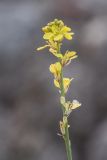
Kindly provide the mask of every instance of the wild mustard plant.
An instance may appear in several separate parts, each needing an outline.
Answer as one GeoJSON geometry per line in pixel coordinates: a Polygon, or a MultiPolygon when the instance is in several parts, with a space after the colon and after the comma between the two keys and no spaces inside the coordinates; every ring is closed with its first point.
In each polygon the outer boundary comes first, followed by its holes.
{"type": "Polygon", "coordinates": [[[65,143],[66,150],[67,154],[67,160],[72,160],[71,144],[69,136],[69,129],[70,125],[68,123],[68,118],[70,114],[72,111],[73,110],[81,106],[81,105],[77,100],[69,101],[66,100],[66,94],[73,79],[74,78],[68,78],[63,76],[63,69],[66,65],[70,64],[71,60],[72,60],[78,57],[75,51],[70,51],[68,50],[64,53],[62,53],[61,49],[62,43],[64,39],[71,40],[72,40],[72,37],[74,34],[70,28],[64,24],[62,20],[55,19],[54,21],[49,23],[44,27],[43,26],[42,30],[44,33],[43,38],[46,42],[46,44],[44,46],[37,48],[38,51],[43,49],[48,48],[51,53],[57,58],[57,62],[53,64],[50,65],[49,69],[52,74],[53,74],[54,80],[54,85],[59,89],[60,97],[60,101],[63,114],[62,120],[59,122],[60,130],[61,133],[59,134],[62,136],[65,143]]]}

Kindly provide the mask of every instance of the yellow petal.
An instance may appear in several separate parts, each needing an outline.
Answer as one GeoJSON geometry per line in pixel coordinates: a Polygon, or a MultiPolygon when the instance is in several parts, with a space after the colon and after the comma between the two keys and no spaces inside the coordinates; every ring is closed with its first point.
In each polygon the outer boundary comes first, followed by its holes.
{"type": "Polygon", "coordinates": [[[70,30],[72,29],[66,26],[64,26],[63,28],[62,26],[61,33],[72,31],[70,30]]]}
{"type": "Polygon", "coordinates": [[[59,41],[63,39],[63,35],[62,34],[58,34],[58,35],[54,37],[55,42],[56,41],[59,41]]]}
{"type": "Polygon", "coordinates": [[[49,45],[45,45],[36,49],[38,50],[36,51],[42,50],[48,47],[49,47],[49,45]]]}
{"type": "Polygon", "coordinates": [[[49,69],[51,73],[55,73],[56,71],[54,64],[51,64],[49,68],[49,69]]]}
{"type": "Polygon", "coordinates": [[[50,72],[53,73],[55,78],[58,79],[59,79],[61,71],[61,64],[58,62],[54,63],[56,64],[51,64],[49,68],[50,72]]]}
{"type": "Polygon", "coordinates": [[[54,80],[54,85],[58,88],[60,88],[60,86],[59,82],[55,79],[54,80]]]}
{"type": "Polygon", "coordinates": [[[76,56],[76,52],[74,51],[68,51],[66,54],[68,58],[70,58],[74,56],[75,54],[76,56]]]}
{"type": "Polygon", "coordinates": [[[56,25],[52,25],[52,27],[51,28],[53,33],[55,33],[57,29],[56,25]]]}
{"type": "Polygon", "coordinates": [[[67,78],[63,78],[63,81],[65,93],[66,93],[70,85],[70,84],[73,79],[74,78],[71,79],[67,78]]]}
{"type": "Polygon", "coordinates": [[[58,23],[62,26],[64,26],[64,24],[62,20],[58,20],[58,23]]]}
{"type": "Polygon", "coordinates": [[[62,65],[66,65],[70,63],[72,59],[74,59],[78,57],[79,56],[77,56],[75,51],[66,51],[66,52],[62,59],[62,65]]]}
{"type": "Polygon", "coordinates": [[[52,38],[53,34],[54,33],[49,32],[44,34],[43,38],[48,40],[52,38]]]}
{"type": "Polygon", "coordinates": [[[60,62],[56,62],[55,65],[55,66],[57,70],[57,71],[61,72],[61,66],[60,62]]]}
{"type": "Polygon", "coordinates": [[[79,56],[77,56],[75,51],[70,51],[66,53],[65,56],[66,61],[67,60],[71,60],[78,57],[79,56]]]}
{"type": "Polygon", "coordinates": [[[64,86],[68,86],[70,84],[71,80],[72,79],[66,78],[63,79],[64,86]]]}
{"type": "Polygon", "coordinates": [[[72,37],[73,33],[67,33],[64,35],[66,39],[71,40],[72,40],[72,37]]]}
{"type": "Polygon", "coordinates": [[[46,26],[42,28],[43,33],[44,32],[48,32],[49,31],[49,27],[47,26],[46,26]]]}

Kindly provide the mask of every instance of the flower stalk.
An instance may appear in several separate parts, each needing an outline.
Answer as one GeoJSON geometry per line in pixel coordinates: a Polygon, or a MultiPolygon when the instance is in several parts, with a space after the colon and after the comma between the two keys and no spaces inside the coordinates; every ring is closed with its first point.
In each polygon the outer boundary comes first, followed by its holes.
{"type": "Polygon", "coordinates": [[[37,48],[38,51],[46,48],[49,48],[49,51],[56,57],[58,61],[53,64],[50,65],[49,69],[52,74],[53,74],[54,78],[54,85],[59,89],[60,97],[60,101],[63,114],[62,119],[59,123],[60,125],[60,131],[64,141],[67,155],[67,160],[72,160],[72,155],[71,144],[69,134],[69,129],[70,125],[68,123],[68,118],[71,112],[75,109],[81,106],[81,105],[77,100],[73,100],[72,102],[66,100],[66,97],[65,97],[70,85],[73,78],[70,78],[64,77],[63,72],[63,68],[71,62],[73,58],[74,59],[77,58],[77,55],[75,51],[68,51],[68,50],[64,53],[61,52],[61,47],[63,39],[72,40],[72,37],[74,34],[68,26],[64,25],[63,21],[55,19],[54,21],[47,24],[48,25],[42,28],[42,29],[44,33],[43,38],[46,42],[46,45],[45,45],[41,47],[37,48]]]}
{"type": "MultiPolygon", "coordinates": [[[[66,114],[65,116],[65,110],[63,106],[63,119],[66,119],[65,131],[65,135],[63,136],[65,144],[66,149],[67,157],[68,160],[72,160],[72,155],[71,148],[71,144],[69,136],[69,133],[68,126],[69,128],[68,123],[68,118],[66,114]]],[[[63,83],[63,69],[62,67],[61,74],[61,96],[65,98],[64,88],[63,83]]]]}

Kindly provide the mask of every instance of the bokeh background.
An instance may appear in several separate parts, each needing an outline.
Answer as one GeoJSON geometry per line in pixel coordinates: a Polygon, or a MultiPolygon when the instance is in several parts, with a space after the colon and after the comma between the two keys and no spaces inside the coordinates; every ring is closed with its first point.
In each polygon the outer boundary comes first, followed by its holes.
{"type": "Polygon", "coordinates": [[[73,156],[73,160],[107,160],[107,1],[105,0],[18,0],[20,1],[12,0],[0,0],[0,160],[66,160],[66,155],[63,140],[57,134],[59,131],[59,127],[58,123],[62,116],[59,104],[59,94],[56,88],[54,88],[53,82],[53,78],[48,69],[50,64],[55,62],[56,60],[47,50],[37,53],[36,48],[44,44],[42,36],[41,28],[55,18],[62,19],[69,27],[70,25],[75,33],[74,40],[70,42],[66,41],[63,50],[70,49],[74,50],[78,52],[79,58],[74,60],[66,69],[66,76],[73,77],[75,78],[68,93],[68,98],[79,100],[82,104],[81,108],[78,109],[73,112],[70,118],[70,135],[72,142],[73,156]]]}

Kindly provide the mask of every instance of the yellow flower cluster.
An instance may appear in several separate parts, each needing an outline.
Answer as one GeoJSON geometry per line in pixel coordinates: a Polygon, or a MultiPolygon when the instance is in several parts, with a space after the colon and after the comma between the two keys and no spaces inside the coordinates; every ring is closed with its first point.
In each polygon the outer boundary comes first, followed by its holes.
{"type": "MultiPolygon", "coordinates": [[[[49,23],[44,27],[42,29],[43,33],[44,31],[43,39],[47,40],[46,41],[46,45],[43,46],[38,48],[37,50],[41,50],[46,48],[48,47],[50,52],[56,57],[58,58],[59,62],[57,62],[53,64],[50,65],[49,69],[52,74],[53,74],[54,78],[54,84],[58,89],[59,87],[60,93],[61,93],[62,82],[63,84],[64,95],[67,92],[73,78],[70,78],[62,77],[61,74],[64,66],[69,64],[70,63],[72,59],[77,58],[77,55],[75,51],[68,51],[68,50],[63,54],[60,49],[62,44],[63,39],[71,40],[74,34],[70,28],[68,26],[64,25],[63,21],[55,19],[54,21],[49,23]]],[[[74,100],[72,103],[69,101],[64,101],[63,104],[61,100],[61,104],[63,105],[65,112],[66,115],[69,115],[73,109],[77,108],[81,105],[78,101],[74,100]]],[[[62,125],[62,122],[61,123],[62,125]]]]}
{"type": "MultiPolygon", "coordinates": [[[[72,39],[72,35],[74,34],[68,26],[64,25],[63,21],[55,19],[54,21],[49,23],[44,27],[42,29],[44,33],[43,37],[46,41],[47,44],[42,47],[40,47],[36,50],[41,50],[45,48],[49,47],[49,51],[61,61],[59,62],[54,63],[56,64],[51,64],[49,70],[50,68],[50,72],[54,75],[54,85],[58,88],[60,89],[61,87],[61,71],[62,67],[70,63],[72,59],[77,58],[77,55],[75,51],[66,51],[65,54],[60,53],[60,51],[61,43],[64,38],[70,40],[72,39]]],[[[72,79],[67,78],[63,78],[64,90],[65,94],[66,93],[69,87],[72,80],[72,79]]]]}
{"type": "Polygon", "coordinates": [[[47,44],[41,47],[37,48],[38,51],[44,49],[48,47],[50,52],[55,56],[56,56],[56,57],[61,59],[63,65],[67,64],[69,62],[73,59],[77,57],[76,52],[72,51],[65,51],[67,52],[63,55],[64,54],[60,53],[60,48],[61,42],[62,42],[64,38],[68,40],[71,40],[73,35],[75,34],[72,31],[71,33],[71,28],[67,27],[69,26],[64,25],[63,21],[55,19],[54,21],[47,24],[47,26],[43,27],[42,30],[44,32],[44,36],[43,37],[46,41],[47,44]]]}
{"type": "Polygon", "coordinates": [[[48,25],[42,28],[42,29],[45,34],[44,34],[43,38],[50,41],[61,41],[65,38],[69,40],[73,39],[72,38],[72,35],[75,33],[71,32],[71,28],[68,27],[64,25],[63,21],[55,19],[54,21],[47,24],[48,25]]]}

